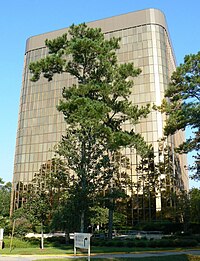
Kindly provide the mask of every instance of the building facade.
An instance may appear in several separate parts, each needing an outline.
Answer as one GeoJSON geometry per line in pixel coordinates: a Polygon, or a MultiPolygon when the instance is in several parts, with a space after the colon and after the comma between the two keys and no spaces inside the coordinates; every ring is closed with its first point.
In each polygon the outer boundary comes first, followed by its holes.
{"type": "MultiPolygon", "coordinates": [[[[73,77],[67,74],[55,75],[52,81],[48,83],[47,79],[42,78],[37,82],[30,82],[31,75],[29,71],[29,64],[44,57],[48,54],[48,50],[45,46],[45,39],[53,39],[65,33],[68,29],[63,29],[31,37],[27,41],[25,53],[25,58],[19,112],[13,180],[12,210],[20,207],[23,202],[22,194],[26,187],[31,181],[35,173],[40,169],[41,165],[47,163],[53,157],[54,153],[53,148],[65,132],[66,125],[62,114],[57,111],[56,107],[62,94],[62,87],[71,86],[74,80],[73,77]]],[[[136,68],[139,67],[142,71],[141,75],[135,79],[130,99],[134,104],[145,105],[148,103],[160,105],[164,96],[164,92],[169,82],[170,76],[175,69],[175,60],[165,19],[163,13],[155,9],[148,9],[87,23],[88,27],[100,27],[106,38],[113,37],[121,37],[121,47],[117,52],[119,63],[129,62],[133,62],[136,68]]],[[[153,145],[155,156],[155,161],[159,162],[164,156],[163,144],[158,141],[163,137],[163,129],[165,120],[165,116],[158,111],[152,111],[147,119],[142,120],[135,128],[136,132],[141,133],[148,143],[153,145]]],[[[176,182],[172,186],[188,189],[188,175],[184,168],[187,159],[183,156],[176,156],[172,153],[171,160],[174,167],[174,175],[176,182]]],[[[144,189],[137,189],[137,185],[141,182],[141,171],[137,170],[140,159],[134,150],[126,149],[125,152],[129,158],[131,167],[129,171],[136,197],[138,201],[144,189]]],[[[184,140],[184,133],[180,132],[174,136],[168,139],[167,143],[172,151],[175,146],[184,140]]],[[[157,192],[156,203],[156,209],[161,210],[161,194],[157,192]]],[[[142,207],[138,207],[137,211],[139,218],[142,207]]],[[[130,128],[128,124],[123,128],[130,128]]],[[[165,177],[164,172],[162,181],[165,177]]]]}

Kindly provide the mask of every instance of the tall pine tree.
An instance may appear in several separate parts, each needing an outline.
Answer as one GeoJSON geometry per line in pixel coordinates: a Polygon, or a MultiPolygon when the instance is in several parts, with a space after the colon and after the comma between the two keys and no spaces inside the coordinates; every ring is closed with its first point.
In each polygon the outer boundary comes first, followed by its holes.
{"type": "Polygon", "coordinates": [[[86,24],[81,24],[77,26],[73,25],[69,28],[68,33],[53,40],[46,40],[46,45],[49,50],[49,55],[41,60],[30,64],[30,70],[33,74],[32,80],[37,81],[42,75],[50,81],[56,73],[68,73],[76,78],[76,83],[63,88],[63,98],[56,108],[63,113],[67,126],[67,133],[63,138],[57,149],[58,153],[67,159],[69,168],[73,170],[77,188],[79,203],[81,231],[84,231],[86,224],[86,214],[90,204],[91,196],[98,189],[103,189],[112,179],[113,174],[116,169],[116,165],[113,160],[116,153],[123,148],[128,147],[135,148],[139,154],[144,155],[148,154],[148,147],[141,135],[134,132],[134,126],[138,123],[140,119],[146,117],[149,112],[149,105],[140,107],[132,103],[129,99],[133,85],[133,79],[139,75],[141,71],[140,69],[135,69],[132,63],[118,64],[116,52],[120,47],[118,38],[105,39],[101,29],[95,28],[88,28],[86,24]],[[123,123],[129,123],[130,130],[123,130],[123,123]]]}

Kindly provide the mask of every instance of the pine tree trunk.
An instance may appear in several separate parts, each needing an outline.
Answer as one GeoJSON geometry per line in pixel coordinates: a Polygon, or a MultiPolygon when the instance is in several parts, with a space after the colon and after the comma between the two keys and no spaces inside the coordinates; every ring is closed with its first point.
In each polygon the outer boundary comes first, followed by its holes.
{"type": "Polygon", "coordinates": [[[113,225],[113,211],[114,213],[113,208],[109,208],[109,217],[108,232],[108,239],[112,239],[112,235],[113,225]]]}
{"type": "Polygon", "coordinates": [[[80,230],[82,234],[84,231],[84,221],[85,217],[85,213],[84,209],[81,213],[81,227],[80,230]]]}
{"type": "Polygon", "coordinates": [[[66,245],[68,245],[70,240],[70,238],[69,231],[67,229],[65,232],[65,241],[66,245]]]}

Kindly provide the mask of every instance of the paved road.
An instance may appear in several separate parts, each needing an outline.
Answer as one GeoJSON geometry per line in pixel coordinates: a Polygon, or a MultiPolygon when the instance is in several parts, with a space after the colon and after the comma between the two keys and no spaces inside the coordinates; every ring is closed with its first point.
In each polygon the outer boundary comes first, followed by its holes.
{"type": "MultiPolygon", "coordinates": [[[[104,254],[92,255],[91,258],[107,258],[116,257],[114,258],[121,257],[128,257],[132,258],[141,257],[147,257],[160,256],[175,255],[185,254],[200,255],[200,250],[187,250],[189,251],[174,252],[176,251],[168,252],[146,252],[130,254],[104,254]]],[[[41,255],[43,256],[37,255],[38,256],[23,255],[17,256],[19,255],[9,256],[11,255],[6,256],[0,255],[0,261],[33,261],[39,259],[58,258],[63,258],[63,260],[67,258],[75,259],[79,257],[84,257],[82,256],[75,257],[72,255],[65,255],[51,256],[47,256],[41,255]]]]}

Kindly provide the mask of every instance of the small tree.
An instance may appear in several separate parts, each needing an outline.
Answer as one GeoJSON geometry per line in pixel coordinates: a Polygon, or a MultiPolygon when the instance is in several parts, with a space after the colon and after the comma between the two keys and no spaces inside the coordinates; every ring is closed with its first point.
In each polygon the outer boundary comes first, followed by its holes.
{"type": "Polygon", "coordinates": [[[22,209],[17,210],[13,217],[19,217],[18,211],[20,213],[22,212],[24,217],[28,220],[34,225],[41,225],[41,248],[44,249],[44,235],[43,237],[44,229],[44,225],[48,225],[50,224],[54,214],[61,203],[63,197],[66,197],[67,190],[69,185],[69,179],[68,170],[65,165],[63,161],[57,158],[53,158],[46,163],[42,164],[40,170],[34,176],[31,183],[27,186],[23,196],[25,201],[23,205],[22,209]]]}
{"type": "Polygon", "coordinates": [[[1,177],[0,179],[0,228],[4,228],[4,233],[9,233],[10,227],[10,209],[11,191],[11,182],[9,182],[5,183],[1,177]]]}
{"type": "Polygon", "coordinates": [[[191,208],[191,222],[193,222],[199,224],[200,224],[200,190],[196,188],[192,188],[194,189],[191,189],[189,193],[189,197],[191,208]]]}
{"type": "Polygon", "coordinates": [[[90,209],[91,214],[90,223],[92,227],[92,230],[94,230],[93,226],[94,227],[95,226],[97,227],[97,231],[103,227],[104,229],[105,227],[108,223],[108,214],[109,212],[108,208],[104,208],[99,206],[95,206],[91,208],[90,209]]]}
{"type": "Polygon", "coordinates": [[[1,185],[2,184],[0,188],[0,216],[7,217],[9,217],[10,211],[10,207],[11,191],[11,182],[6,182],[8,183],[3,182],[3,180],[0,180],[1,185]]]}

